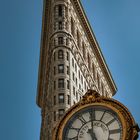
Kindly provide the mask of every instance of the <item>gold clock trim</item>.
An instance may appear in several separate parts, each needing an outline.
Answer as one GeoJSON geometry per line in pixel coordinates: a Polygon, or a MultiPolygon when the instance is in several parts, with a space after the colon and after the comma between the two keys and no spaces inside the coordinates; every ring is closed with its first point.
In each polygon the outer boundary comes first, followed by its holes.
{"type": "Polygon", "coordinates": [[[101,106],[110,109],[118,115],[118,118],[121,123],[122,127],[122,140],[136,140],[138,136],[138,132],[137,131],[133,126],[135,126],[135,122],[132,116],[128,110],[124,105],[117,101],[111,98],[103,97],[105,96],[100,96],[97,92],[93,90],[89,90],[83,97],[83,99],[79,102],[73,106],[67,111],[63,117],[59,122],[53,133],[53,140],[62,140],[63,132],[64,129],[66,124],[73,115],[77,112],[85,108],[93,106],[101,106]]]}

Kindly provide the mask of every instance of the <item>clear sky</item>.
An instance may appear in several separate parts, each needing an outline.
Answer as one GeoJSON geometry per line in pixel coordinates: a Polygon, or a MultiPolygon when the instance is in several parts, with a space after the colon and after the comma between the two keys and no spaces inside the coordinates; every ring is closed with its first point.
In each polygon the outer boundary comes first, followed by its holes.
{"type": "MultiPolygon", "coordinates": [[[[39,59],[41,26],[42,18],[42,0],[0,0],[0,71],[0,121],[0,140],[39,140],[40,126],[41,122],[40,111],[36,104],[36,97],[39,59]]],[[[118,88],[118,91],[114,98],[120,101],[127,106],[134,116],[136,122],[140,124],[140,95],[139,91],[140,83],[140,11],[140,0],[82,0],[83,4],[92,27],[110,70],[118,88]]]]}

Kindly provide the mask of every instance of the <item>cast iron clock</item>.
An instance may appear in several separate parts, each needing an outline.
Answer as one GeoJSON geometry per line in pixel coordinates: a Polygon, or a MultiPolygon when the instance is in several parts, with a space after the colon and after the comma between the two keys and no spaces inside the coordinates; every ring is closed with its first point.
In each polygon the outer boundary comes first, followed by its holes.
{"type": "Polygon", "coordinates": [[[89,90],[85,95],[81,101],[75,105],[69,110],[67,112],[60,122],[59,123],[54,132],[53,139],[54,140],[132,140],[137,139],[138,135],[135,123],[130,113],[126,108],[126,107],[117,101],[116,100],[101,96],[95,91],[89,90]]]}

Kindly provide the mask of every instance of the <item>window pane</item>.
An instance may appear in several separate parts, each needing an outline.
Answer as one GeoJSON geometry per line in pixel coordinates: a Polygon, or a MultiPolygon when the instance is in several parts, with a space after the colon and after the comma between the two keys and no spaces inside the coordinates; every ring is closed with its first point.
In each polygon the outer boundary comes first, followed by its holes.
{"type": "Polygon", "coordinates": [[[59,100],[58,98],[59,102],[60,103],[64,103],[64,94],[62,93],[59,94],[59,100]]]}
{"type": "Polygon", "coordinates": [[[64,79],[58,79],[58,88],[64,88],[64,79]]]}
{"type": "Polygon", "coordinates": [[[62,16],[62,5],[59,5],[58,8],[58,15],[61,16],[62,16]]]}
{"type": "Polygon", "coordinates": [[[56,121],[56,111],[54,111],[54,121],[56,121]]]}
{"type": "Polygon", "coordinates": [[[63,109],[59,109],[59,117],[60,117],[64,114],[65,110],[63,109]]]}
{"type": "Polygon", "coordinates": [[[70,103],[70,95],[67,95],[67,102],[69,106],[70,103]]]}
{"type": "Polygon", "coordinates": [[[54,96],[54,105],[56,105],[56,96],[54,96]]]}
{"type": "Polygon", "coordinates": [[[58,25],[59,30],[62,30],[62,22],[59,22],[58,25]]]}
{"type": "Polygon", "coordinates": [[[61,45],[63,44],[63,37],[58,37],[58,44],[61,45]]]}
{"type": "Polygon", "coordinates": [[[64,64],[60,64],[59,66],[58,64],[58,73],[64,73],[64,64]]]}
{"type": "Polygon", "coordinates": [[[67,66],[67,73],[69,76],[69,66],[67,66]]]}
{"type": "Polygon", "coordinates": [[[58,53],[58,59],[63,59],[64,57],[63,50],[59,50],[58,53]]]}
{"type": "Polygon", "coordinates": [[[69,81],[68,79],[67,81],[67,89],[69,89],[70,88],[69,81]]]}

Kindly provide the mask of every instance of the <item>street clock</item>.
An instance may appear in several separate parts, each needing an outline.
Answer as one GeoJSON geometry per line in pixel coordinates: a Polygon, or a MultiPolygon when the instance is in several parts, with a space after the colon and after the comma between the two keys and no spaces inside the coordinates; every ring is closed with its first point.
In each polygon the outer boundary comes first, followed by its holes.
{"type": "Polygon", "coordinates": [[[136,140],[138,136],[138,133],[139,129],[134,120],[132,116],[126,107],[119,102],[113,99],[101,96],[95,91],[89,90],[83,97],[83,99],[67,111],[66,113],[59,123],[54,131],[53,138],[53,140],[136,140]]]}

